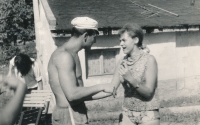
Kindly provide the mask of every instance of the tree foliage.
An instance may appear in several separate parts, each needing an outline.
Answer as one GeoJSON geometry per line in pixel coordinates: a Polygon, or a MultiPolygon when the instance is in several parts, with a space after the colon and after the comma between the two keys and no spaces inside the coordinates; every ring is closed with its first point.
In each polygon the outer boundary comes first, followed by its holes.
{"type": "Polygon", "coordinates": [[[0,66],[3,65],[7,65],[10,59],[11,59],[16,55],[19,53],[20,53],[20,49],[16,46],[12,46],[2,45],[4,46],[0,46],[0,58],[1,56],[0,61],[0,66]]]}
{"type": "Polygon", "coordinates": [[[28,56],[32,58],[36,58],[37,54],[36,56],[36,51],[35,46],[36,46],[34,42],[31,42],[31,43],[21,46],[11,46],[8,44],[4,44],[0,45],[0,69],[2,65],[7,65],[9,63],[10,59],[11,59],[15,56],[20,53],[24,53],[28,55],[28,56]]]}
{"type": "Polygon", "coordinates": [[[3,38],[6,39],[8,39],[8,41],[15,41],[16,43],[16,39],[19,39],[23,41],[28,41],[33,40],[35,35],[34,30],[34,21],[33,10],[32,1],[24,0],[1,0],[0,5],[0,30],[2,33],[6,33],[7,38],[3,38]]]}

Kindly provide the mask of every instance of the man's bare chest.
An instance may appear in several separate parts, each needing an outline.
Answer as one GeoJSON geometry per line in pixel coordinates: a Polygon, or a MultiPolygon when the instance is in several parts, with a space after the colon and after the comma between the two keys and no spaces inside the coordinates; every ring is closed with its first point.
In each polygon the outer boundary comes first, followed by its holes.
{"type": "Polygon", "coordinates": [[[76,67],[75,65],[76,75],[77,78],[81,78],[82,76],[82,71],[80,61],[78,57],[74,58],[75,59],[76,67]]]}

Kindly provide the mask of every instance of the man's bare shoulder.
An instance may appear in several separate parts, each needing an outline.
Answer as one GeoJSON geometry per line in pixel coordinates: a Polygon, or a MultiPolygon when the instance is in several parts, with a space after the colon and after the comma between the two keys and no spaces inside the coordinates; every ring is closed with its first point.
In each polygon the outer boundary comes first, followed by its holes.
{"type": "Polygon", "coordinates": [[[67,62],[67,64],[75,62],[74,61],[74,59],[71,53],[67,51],[63,51],[57,50],[53,52],[51,57],[50,62],[51,60],[54,65],[59,65],[66,64],[67,62]]]}

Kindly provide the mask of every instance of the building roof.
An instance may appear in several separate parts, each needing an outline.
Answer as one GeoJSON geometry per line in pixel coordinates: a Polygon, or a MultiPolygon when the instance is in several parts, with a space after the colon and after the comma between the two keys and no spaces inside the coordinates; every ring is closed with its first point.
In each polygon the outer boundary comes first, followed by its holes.
{"type": "Polygon", "coordinates": [[[56,29],[66,30],[71,28],[71,23],[70,23],[72,19],[78,16],[88,16],[95,19],[99,22],[99,28],[106,28],[110,27],[113,28],[117,28],[121,27],[125,24],[130,22],[130,23],[134,22],[139,24],[143,27],[163,27],[186,26],[200,26],[200,1],[198,0],[139,0],[41,0],[44,6],[47,18],[48,18],[50,25],[56,29]]]}

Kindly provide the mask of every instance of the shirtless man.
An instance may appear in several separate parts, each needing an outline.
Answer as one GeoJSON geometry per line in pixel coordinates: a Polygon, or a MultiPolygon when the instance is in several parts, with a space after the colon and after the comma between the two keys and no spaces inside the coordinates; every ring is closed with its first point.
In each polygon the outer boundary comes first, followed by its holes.
{"type": "Polygon", "coordinates": [[[98,33],[98,28],[97,30],[98,22],[93,19],[86,17],[77,17],[71,21],[73,26],[72,31],[72,35],[68,42],[65,43],[60,47],[55,50],[51,56],[48,66],[49,80],[50,85],[56,99],[56,105],[52,114],[52,121],[53,125],[74,125],[73,122],[77,125],[88,124],[87,114],[87,110],[84,101],[98,99],[106,97],[112,95],[113,88],[108,86],[112,84],[101,84],[89,87],[83,87],[82,74],[80,62],[78,55],[78,52],[82,49],[90,49],[92,45],[96,42],[96,36],[98,33]]]}

